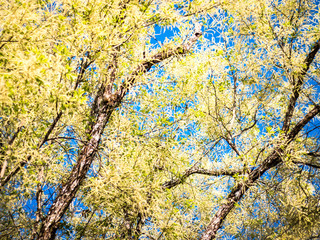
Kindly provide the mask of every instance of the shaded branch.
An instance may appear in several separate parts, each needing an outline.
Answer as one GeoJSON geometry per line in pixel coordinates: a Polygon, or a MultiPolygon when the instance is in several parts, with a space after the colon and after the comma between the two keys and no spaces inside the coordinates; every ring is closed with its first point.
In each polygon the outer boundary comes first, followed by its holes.
{"type": "Polygon", "coordinates": [[[296,161],[292,161],[293,163],[298,164],[304,165],[314,168],[320,169],[320,164],[310,163],[311,162],[296,161]]]}
{"type": "Polygon", "coordinates": [[[4,42],[3,43],[2,45],[1,43],[0,50],[8,43],[17,42],[19,41],[12,40],[13,38],[13,36],[10,36],[8,40],[1,40],[0,43],[4,42]]]}
{"type": "Polygon", "coordinates": [[[288,135],[288,139],[290,143],[302,129],[308,122],[320,112],[320,106],[318,105],[316,105],[311,111],[304,116],[304,118],[299,121],[296,125],[290,132],[288,135]]]}
{"type": "MultiPolygon", "coordinates": [[[[84,236],[86,230],[90,223],[95,213],[95,209],[94,211],[92,211],[90,216],[84,227],[81,231],[79,235],[80,236],[78,236],[74,239],[79,240],[84,236]]],[[[87,210],[85,214],[91,213],[90,212],[90,210],[87,210]]]]}
{"type": "Polygon", "coordinates": [[[320,157],[320,153],[316,152],[311,152],[306,155],[310,156],[315,157],[320,157]]]}
{"type": "Polygon", "coordinates": [[[39,149],[45,144],[49,137],[55,127],[57,123],[60,119],[62,115],[63,112],[61,110],[56,117],[48,130],[43,139],[39,145],[38,147],[39,149]]]}
{"type": "MultiPolygon", "coordinates": [[[[4,159],[4,160],[1,167],[0,175],[0,179],[2,179],[4,177],[8,163],[7,159],[4,159]]],[[[23,127],[24,126],[20,126],[9,141],[8,140],[8,144],[9,146],[13,144],[14,141],[23,127]]],[[[3,144],[1,139],[0,142],[0,148],[2,148],[3,144]]],[[[5,153],[4,152],[3,149],[0,149],[1,152],[0,153],[1,155],[5,153]]],[[[2,186],[1,184],[0,182],[0,186],[2,186]]]]}
{"type": "Polygon", "coordinates": [[[17,130],[14,134],[13,137],[9,140],[8,144],[11,145],[12,145],[14,141],[18,135],[18,134],[21,130],[23,127],[24,126],[20,126],[20,128],[19,126],[17,130]]]}

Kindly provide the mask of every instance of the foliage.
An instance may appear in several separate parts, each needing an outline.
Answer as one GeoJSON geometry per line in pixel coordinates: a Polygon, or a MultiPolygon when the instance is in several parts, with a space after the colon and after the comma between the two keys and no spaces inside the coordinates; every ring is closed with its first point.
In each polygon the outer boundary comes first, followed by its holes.
{"type": "Polygon", "coordinates": [[[0,239],[203,239],[235,237],[241,239],[306,239],[319,236],[319,167],[319,111],[319,78],[320,16],[318,3],[313,1],[246,1],[145,1],[131,0],[95,1],[73,0],[45,1],[9,0],[0,2],[1,27],[0,38],[0,148],[1,183],[0,196],[0,239]],[[204,238],[216,221],[220,222],[209,238],[204,238]],[[202,34],[195,30],[198,23],[202,24],[202,34]],[[221,209],[225,209],[226,215],[219,215],[221,209]]]}

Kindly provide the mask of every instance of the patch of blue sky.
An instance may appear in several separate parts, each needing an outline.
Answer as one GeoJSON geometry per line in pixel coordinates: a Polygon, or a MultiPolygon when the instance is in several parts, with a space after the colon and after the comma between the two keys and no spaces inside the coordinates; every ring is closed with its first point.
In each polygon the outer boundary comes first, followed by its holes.
{"type": "Polygon", "coordinates": [[[156,49],[160,48],[163,44],[169,41],[175,37],[180,31],[178,27],[173,27],[170,29],[157,24],[154,26],[155,36],[150,38],[150,43],[152,47],[152,49],[156,49]]]}

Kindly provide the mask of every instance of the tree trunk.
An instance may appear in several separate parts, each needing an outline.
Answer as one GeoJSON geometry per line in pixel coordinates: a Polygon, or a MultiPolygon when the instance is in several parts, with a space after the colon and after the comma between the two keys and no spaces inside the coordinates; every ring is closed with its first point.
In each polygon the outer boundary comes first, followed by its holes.
{"type": "Polygon", "coordinates": [[[79,188],[81,183],[85,177],[90,167],[93,160],[99,144],[104,128],[110,117],[114,109],[107,105],[102,107],[102,108],[99,112],[96,122],[93,124],[92,129],[89,134],[90,140],[83,147],[79,154],[77,162],[75,166],[74,166],[70,175],[66,182],[63,185],[49,211],[45,220],[42,224],[39,234],[38,238],[39,240],[50,239],[55,239],[55,233],[58,227],[59,222],[63,216],[69,205],[74,198],[79,188]]]}

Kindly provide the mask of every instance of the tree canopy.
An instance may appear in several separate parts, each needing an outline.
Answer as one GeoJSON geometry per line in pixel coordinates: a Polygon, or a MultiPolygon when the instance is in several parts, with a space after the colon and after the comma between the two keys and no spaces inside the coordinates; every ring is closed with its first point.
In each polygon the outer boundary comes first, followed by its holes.
{"type": "Polygon", "coordinates": [[[314,239],[320,237],[320,53],[320,23],[319,2],[315,0],[195,0],[191,1],[171,0],[0,0],[0,153],[0,239],[202,239],[314,239]]]}

